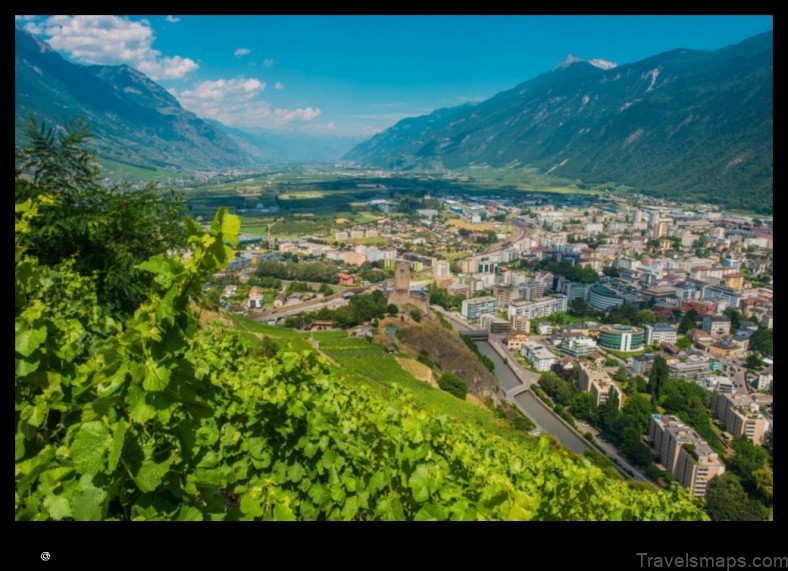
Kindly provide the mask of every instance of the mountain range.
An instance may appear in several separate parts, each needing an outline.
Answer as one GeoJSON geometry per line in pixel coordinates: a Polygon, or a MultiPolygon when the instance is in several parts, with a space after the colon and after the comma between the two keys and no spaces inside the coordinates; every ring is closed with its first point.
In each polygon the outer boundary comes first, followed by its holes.
{"type": "Polygon", "coordinates": [[[619,182],[658,196],[713,202],[761,212],[771,212],[773,184],[773,99],[772,32],[768,32],[713,52],[677,49],[630,64],[617,65],[601,60],[582,61],[571,56],[556,68],[479,103],[438,110],[426,116],[405,119],[352,149],[344,158],[367,166],[425,171],[458,169],[474,165],[517,169],[538,167],[541,171],[590,183],[619,182]]]}
{"type": "Polygon", "coordinates": [[[15,88],[16,142],[18,146],[24,143],[22,125],[31,116],[50,124],[64,126],[71,118],[84,117],[90,125],[93,135],[92,144],[101,159],[148,171],[162,169],[176,171],[236,167],[249,167],[263,163],[280,162],[328,161],[338,159],[360,139],[337,137],[317,137],[306,134],[269,131],[248,132],[228,127],[216,121],[201,118],[183,108],[175,97],[144,74],[126,65],[79,65],[67,61],[44,42],[16,26],[15,33],[15,88]]]}

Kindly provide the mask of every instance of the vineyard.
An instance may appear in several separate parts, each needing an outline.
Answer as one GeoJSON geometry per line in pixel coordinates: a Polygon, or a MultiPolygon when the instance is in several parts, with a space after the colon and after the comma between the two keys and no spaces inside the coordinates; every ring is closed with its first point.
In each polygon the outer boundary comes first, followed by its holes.
{"type": "MultiPolygon", "coordinates": [[[[556,449],[546,438],[513,442],[490,433],[478,426],[427,412],[399,387],[384,395],[346,377],[309,347],[305,338],[246,324],[246,332],[289,340],[274,357],[260,357],[232,331],[216,323],[201,329],[190,307],[207,277],[231,261],[241,222],[221,209],[207,233],[190,220],[186,225],[192,257],[157,255],[137,267],[155,277],[146,299],[130,317],[115,320],[98,302],[94,279],[77,274],[68,260],[48,267],[29,254],[27,236],[43,197],[16,203],[15,310],[15,517],[19,520],[325,520],[521,519],[564,520],[707,519],[702,509],[683,489],[666,492],[635,489],[623,481],[610,479],[588,461],[556,449]]],[[[383,349],[365,340],[324,338],[320,348],[354,374],[414,381],[383,349]]]]}

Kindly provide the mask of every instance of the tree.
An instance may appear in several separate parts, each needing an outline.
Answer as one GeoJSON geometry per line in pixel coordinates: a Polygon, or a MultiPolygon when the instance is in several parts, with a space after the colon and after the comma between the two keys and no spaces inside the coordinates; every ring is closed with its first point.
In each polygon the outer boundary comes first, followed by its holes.
{"type": "Polygon", "coordinates": [[[572,401],[571,408],[571,412],[576,418],[589,421],[593,424],[595,424],[597,420],[597,409],[595,399],[590,393],[584,391],[576,394],[572,401]]]}
{"type": "Polygon", "coordinates": [[[712,479],[709,484],[706,505],[706,510],[713,521],[762,521],[765,515],[763,508],[758,502],[751,499],[742,486],[739,478],[735,473],[727,472],[712,479]]]}
{"type": "Polygon", "coordinates": [[[659,399],[664,384],[668,378],[668,367],[667,362],[662,355],[657,355],[654,360],[651,370],[649,372],[649,386],[654,399],[659,399]]]}
{"type": "Polygon", "coordinates": [[[693,309],[689,309],[682,318],[678,328],[678,332],[682,334],[686,334],[690,330],[697,328],[696,317],[697,319],[697,312],[693,309]]]}
{"type": "Polygon", "coordinates": [[[410,311],[410,315],[413,320],[417,322],[420,322],[423,316],[423,313],[418,309],[414,309],[410,311]]]}
{"type": "Polygon", "coordinates": [[[762,447],[755,444],[747,438],[738,438],[733,441],[731,445],[734,451],[734,455],[727,461],[727,465],[730,471],[738,475],[747,488],[751,488],[755,487],[750,485],[753,481],[753,473],[756,471],[765,467],[769,459],[768,452],[762,447]]]}
{"type": "Polygon", "coordinates": [[[139,269],[137,265],[155,255],[184,246],[186,242],[185,223],[185,205],[181,196],[173,191],[161,192],[152,183],[137,191],[126,184],[107,186],[100,184],[96,157],[86,149],[90,134],[87,124],[81,121],[69,123],[65,131],[57,135],[43,123],[39,126],[32,120],[24,130],[30,142],[19,154],[15,191],[17,201],[47,197],[41,201],[37,216],[31,222],[30,253],[45,264],[52,265],[67,259],[74,259],[74,269],[84,276],[96,276],[99,300],[116,316],[128,316],[141,304],[153,278],[151,273],[139,269]],[[30,176],[30,182],[23,179],[23,172],[30,176]]]}
{"type": "Polygon", "coordinates": [[[640,394],[633,394],[627,401],[622,410],[622,414],[633,418],[637,424],[638,429],[640,434],[645,434],[648,430],[650,424],[651,416],[653,409],[650,399],[640,394]]]}
{"type": "Polygon", "coordinates": [[[394,316],[398,314],[399,310],[399,308],[394,304],[392,303],[387,306],[387,313],[392,316],[394,316]]]}
{"type": "Polygon", "coordinates": [[[450,372],[444,372],[438,380],[438,384],[441,389],[463,400],[464,400],[467,392],[467,385],[466,381],[455,374],[450,372]]]}
{"type": "Polygon", "coordinates": [[[593,311],[593,307],[582,298],[575,298],[570,305],[570,310],[572,314],[578,316],[587,315],[593,311]]]}
{"type": "Polygon", "coordinates": [[[687,336],[682,336],[677,339],[677,346],[681,349],[688,349],[692,347],[693,343],[691,338],[687,336]]]}
{"type": "Polygon", "coordinates": [[[606,266],[604,267],[603,268],[603,274],[606,276],[613,277],[615,278],[620,277],[620,273],[618,269],[616,267],[612,266],[606,266]]]}
{"type": "Polygon", "coordinates": [[[728,317],[731,321],[731,331],[738,330],[740,326],[742,318],[742,314],[735,308],[729,307],[724,310],[724,315],[728,317]]]}
{"type": "Polygon", "coordinates": [[[651,452],[648,446],[642,442],[638,441],[634,446],[633,445],[627,454],[627,458],[634,464],[641,467],[647,467],[651,465],[653,461],[651,452]]]}
{"type": "Polygon", "coordinates": [[[572,404],[576,389],[573,385],[563,380],[552,371],[546,371],[539,376],[539,385],[544,389],[547,394],[551,396],[556,403],[566,407],[572,404]]]}
{"type": "Polygon", "coordinates": [[[620,402],[617,391],[611,390],[607,401],[599,407],[598,414],[602,428],[612,433],[616,422],[621,414],[619,407],[620,402]]]}
{"type": "Polygon", "coordinates": [[[655,323],[657,319],[655,314],[652,310],[648,309],[644,309],[638,311],[635,318],[635,323],[640,326],[655,323]]]}
{"type": "Polygon", "coordinates": [[[745,360],[747,367],[751,369],[759,369],[763,366],[763,362],[759,355],[754,353],[750,353],[745,360]]]}
{"type": "Polygon", "coordinates": [[[760,328],[754,332],[750,339],[750,349],[759,351],[767,355],[773,355],[773,331],[765,328],[760,328]]]}

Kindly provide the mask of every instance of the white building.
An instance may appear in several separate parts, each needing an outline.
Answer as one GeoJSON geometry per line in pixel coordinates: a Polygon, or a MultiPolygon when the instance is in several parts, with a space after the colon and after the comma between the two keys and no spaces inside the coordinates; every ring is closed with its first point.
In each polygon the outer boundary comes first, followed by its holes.
{"type": "Polygon", "coordinates": [[[529,341],[521,345],[521,354],[538,372],[550,370],[551,366],[558,361],[556,357],[542,345],[535,342],[529,341]]]}

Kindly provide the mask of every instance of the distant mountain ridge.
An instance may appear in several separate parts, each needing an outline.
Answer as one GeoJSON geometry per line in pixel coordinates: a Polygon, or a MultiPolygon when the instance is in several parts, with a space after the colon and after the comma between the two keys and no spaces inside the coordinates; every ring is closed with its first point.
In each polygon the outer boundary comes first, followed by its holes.
{"type": "Polygon", "coordinates": [[[273,162],[313,162],[338,160],[358,142],[360,138],[332,136],[319,137],[301,133],[265,130],[253,133],[228,127],[211,119],[203,119],[184,109],[173,95],[141,72],[126,65],[79,65],[67,61],[44,42],[16,26],[15,31],[15,81],[16,145],[24,144],[20,126],[30,115],[53,125],[64,125],[70,119],[83,117],[89,122],[94,136],[91,142],[100,158],[107,159],[145,170],[168,169],[173,171],[253,166],[273,162]]]}
{"type": "Polygon", "coordinates": [[[344,159],[371,166],[416,170],[455,169],[475,165],[516,168],[530,166],[565,177],[596,183],[616,181],[656,195],[714,202],[764,212],[771,212],[773,184],[773,100],[772,31],[715,51],[672,50],[635,63],[616,66],[602,61],[572,61],[477,104],[438,110],[426,116],[405,119],[354,148],[344,159]]]}
{"type": "Polygon", "coordinates": [[[191,112],[184,110],[173,96],[142,73],[128,66],[84,66],[68,62],[43,42],[17,27],[15,31],[15,104],[17,127],[17,143],[21,142],[18,126],[30,115],[62,126],[67,120],[81,116],[90,123],[94,136],[93,142],[99,156],[142,168],[205,168],[250,165],[250,158],[234,142],[191,112]]]}

